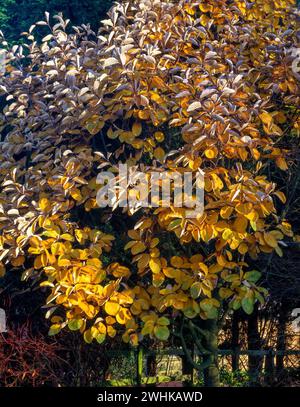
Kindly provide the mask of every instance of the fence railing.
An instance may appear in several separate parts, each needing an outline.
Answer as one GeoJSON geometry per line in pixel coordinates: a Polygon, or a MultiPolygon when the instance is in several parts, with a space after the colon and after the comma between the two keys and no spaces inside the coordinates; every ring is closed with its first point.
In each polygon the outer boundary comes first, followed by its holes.
{"type": "MultiPolygon", "coordinates": [[[[175,376],[169,375],[157,375],[153,376],[144,374],[145,368],[145,362],[148,357],[167,356],[176,356],[185,359],[185,354],[183,349],[178,348],[174,349],[148,350],[140,347],[135,349],[129,350],[108,351],[106,354],[108,358],[120,357],[127,358],[133,361],[135,373],[131,378],[116,379],[112,378],[105,380],[105,384],[109,386],[121,386],[149,384],[148,385],[169,382],[175,380],[185,381],[190,382],[192,385],[195,381],[195,371],[192,367],[189,374],[180,374],[175,376]]],[[[220,349],[218,352],[219,357],[230,356],[237,358],[241,356],[253,356],[265,358],[265,362],[268,367],[268,374],[273,377],[275,373],[275,358],[278,356],[295,356],[300,358],[300,350],[275,350],[271,349],[253,350],[230,349],[228,350],[220,349]]],[[[203,355],[195,350],[193,354],[194,359],[203,355]]]]}

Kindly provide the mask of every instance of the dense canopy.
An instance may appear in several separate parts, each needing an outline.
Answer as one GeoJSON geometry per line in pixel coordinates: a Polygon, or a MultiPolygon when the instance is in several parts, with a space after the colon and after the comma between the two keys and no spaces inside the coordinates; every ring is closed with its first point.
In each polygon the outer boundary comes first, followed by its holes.
{"type": "Polygon", "coordinates": [[[263,303],[266,289],[259,284],[262,270],[255,270],[255,261],[263,252],[282,256],[284,243],[293,240],[293,232],[288,220],[277,211],[285,201],[285,195],[277,188],[270,169],[287,170],[291,157],[286,136],[299,137],[299,75],[293,67],[295,49],[299,48],[299,21],[292,1],[260,0],[251,3],[241,0],[177,1],[144,0],[124,2],[113,6],[97,34],[87,27],[75,27],[69,30],[67,21],[58,15],[54,26],[49,23],[49,14],[30,28],[24,45],[7,50],[6,73],[2,74],[0,88],[7,102],[1,117],[2,137],[0,145],[0,245],[1,275],[11,268],[20,269],[21,279],[35,279],[50,291],[46,301],[47,317],[51,319],[50,335],[55,334],[67,326],[72,330],[80,330],[86,342],[100,342],[120,334],[124,341],[136,345],[148,337],[166,341],[177,326],[201,328],[201,320],[218,320],[227,309],[243,308],[246,313],[251,313],[256,301],[263,303]],[[115,172],[119,162],[147,170],[192,172],[202,169],[205,174],[205,211],[194,220],[186,216],[187,208],[144,208],[137,210],[98,207],[96,197],[100,186],[96,182],[97,175],[103,168],[115,172]],[[34,36],[40,27],[49,31],[39,43],[34,36]]]}

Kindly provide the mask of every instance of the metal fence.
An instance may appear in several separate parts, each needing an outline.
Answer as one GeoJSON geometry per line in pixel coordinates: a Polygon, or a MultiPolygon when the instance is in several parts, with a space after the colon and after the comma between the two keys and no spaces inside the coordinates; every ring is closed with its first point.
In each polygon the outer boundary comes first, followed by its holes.
{"type": "MultiPolygon", "coordinates": [[[[187,383],[191,385],[201,383],[199,372],[189,366],[186,360],[184,351],[179,348],[174,349],[152,350],[147,350],[139,347],[135,349],[129,350],[108,351],[106,356],[114,362],[115,369],[108,376],[103,384],[109,386],[125,386],[156,385],[160,383],[174,382],[174,381],[187,383]],[[155,364],[157,370],[154,375],[149,371],[148,364],[149,359],[155,360],[155,364]],[[126,369],[124,366],[124,361],[126,364],[126,369]]],[[[295,369],[299,368],[300,350],[287,350],[283,351],[270,349],[264,350],[222,350],[218,350],[220,366],[229,371],[231,370],[232,358],[235,358],[241,366],[241,370],[250,375],[250,380],[255,382],[261,372],[268,377],[268,382],[272,383],[276,377],[276,358],[281,356],[286,359],[285,365],[295,369]],[[247,359],[249,356],[257,357],[259,361],[259,365],[256,371],[249,372],[247,359]]],[[[196,360],[202,356],[195,350],[192,357],[196,360]]]]}

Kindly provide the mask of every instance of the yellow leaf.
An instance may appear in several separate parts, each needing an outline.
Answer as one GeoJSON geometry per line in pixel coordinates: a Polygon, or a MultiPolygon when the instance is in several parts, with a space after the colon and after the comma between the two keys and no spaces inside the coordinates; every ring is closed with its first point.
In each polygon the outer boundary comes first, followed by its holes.
{"type": "Polygon", "coordinates": [[[206,274],[208,273],[208,269],[207,265],[201,262],[199,264],[199,268],[206,274]]]}
{"type": "Polygon", "coordinates": [[[204,26],[205,26],[210,22],[210,18],[205,14],[202,14],[199,20],[200,24],[204,26]]]}
{"type": "Polygon", "coordinates": [[[154,274],[156,274],[160,273],[161,269],[161,263],[159,259],[157,258],[151,258],[149,262],[149,266],[151,270],[154,274]]]}
{"type": "Polygon", "coordinates": [[[158,244],[159,243],[159,239],[157,238],[153,238],[150,243],[150,247],[151,249],[155,248],[158,244]]]}
{"type": "Polygon", "coordinates": [[[97,327],[98,332],[100,332],[102,334],[106,334],[107,330],[107,329],[104,323],[103,322],[99,322],[96,327],[97,327]]]}
{"type": "Polygon", "coordinates": [[[164,102],[163,98],[158,94],[160,93],[155,92],[151,92],[151,100],[157,103],[158,104],[160,104],[164,102]]]}
{"type": "Polygon", "coordinates": [[[41,198],[39,201],[39,208],[44,212],[46,212],[50,210],[51,208],[51,202],[46,198],[41,198]]]}
{"type": "Polygon", "coordinates": [[[107,328],[107,332],[108,336],[112,338],[116,336],[117,332],[110,324],[107,328]]]}
{"type": "Polygon", "coordinates": [[[58,266],[61,267],[67,267],[71,265],[71,261],[69,259],[63,258],[59,258],[58,261],[58,266]]]}
{"type": "Polygon", "coordinates": [[[39,269],[46,266],[47,264],[47,257],[46,253],[42,253],[42,254],[36,257],[34,261],[34,267],[35,269],[39,269]]]}
{"type": "Polygon", "coordinates": [[[93,115],[85,122],[85,126],[91,135],[95,135],[96,134],[104,127],[105,123],[103,120],[102,121],[98,115],[93,115]]]}
{"type": "Polygon", "coordinates": [[[118,314],[120,307],[120,306],[117,302],[111,301],[107,301],[104,307],[105,311],[108,315],[115,316],[118,314]]]}
{"type": "Polygon", "coordinates": [[[140,230],[149,229],[147,228],[151,227],[152,223],[153,223],[151,218],[146,218],[141,220],[135,225],[134,229],[136,230],[140,230]]]}
{"type": "Polygon", "coordinates": [[[88,304],[87,302],[80,300],[78,302],[78,306],[82,309],[89,318],[93,318],[94,317],[96,312],[97,312],[95,307],[91,304],[88,304]]]}
{"type": "Polygon", "coordinates": [[[135,245],[136,245],[137,242],[133,240],[134,241],[130,241],[124,246],[124,250],[127,250],[131,248],[135,245]]]}
{"type": "Polygon", "coordinates": [[[140,136],[140,135],[142,132],[142,126],[140,122],[135,122],[133,125],[132,130],[132,134],[136,137],[140,136]]]}
{"type": "Polygon", "coordinates": [[[265,241],[267,245],[271,247],[276,248],[278,245],[276,238],[270,233],[264,232],[264,236],[263,236],[265,241]]]}
{"type": "Polygon", "coordinates": [[[252,223],[257,221],[259,219],[259,215],[256,211],[252,210],[252,211],[245,215],[246,218],[252,222],[252,223]]]}
{"type": "Polygon", "coordinates": [[[89,266],[92,266],[98,269],[101,269],[102,265],[102,262],[97,258],[90,258],[92,259],[88,259],[86,263],[88,267],[89,266]]]}
{"type": "Polygon", "coordinates": [[[285,171],[289,168],[288,167],[286,161],[283,157],[277,157],[275,161],[277,166],[282,170],[285,171]]]}
{"type": "Polygon", "coordinates": [[[119,324],[124,325],[130,320],[132,319],[132,316],[129,310],[125,308],[121,308],[116,316],[116,319],[119,324]]]}
{"type": "Polygon", "coordinates": [[[108,267],[108,271],[112,273],[114,277],[119,278],[124,277],[122,278],[126,278],[129,277],[131,273],[129,269],[127,267],[123,266],[122,266],[118,263],[113,263],[108,267]]]}
{"type": "Polygon", "coordinates": [[[68,233],[65,233],[61,235],[60,238],[67,241],[73,242],[75,240],[73,236],[72,235],[68,233]]]}
{"type": "Polygon", "coordinates": [[[238,203],[235,208],[235,210],[239,213],[243,215],[247,215],[250,211],[251,212],[253,206],[252,203],[238,203]]]}
{"type": "Polygon", "coordinates": [[[152,283],[154,287],[160,287],[163,282],[164,282],[165,278],[164,274],[162,273],[157,273],[152,275],[152,283]]]}
{"type": "Polygon", "coordinates": [[[82,230],[78,229],[76,229],[75,232],[75,236],[77,240],[80,244],[84,244],[85,242],[88,238],[88,234],[82,230]]]}
{"type": "Polygon", "coordinates": [[[154,87],[156,87],[160,89],[161,90],[167,89],[166,88],[166,84],[163,79],[158,76],[154,76],[151,81],[151,85],[154,87]]]}
{"type": "Polygon", "coordinates": [[[138,113],[138,117],[143,120],[148,120],[150,116],[150,111],[146,109],[144,110],[140,110],[138,113]]]}
{"type": "Polygon", "coordinates": [[[146,247],[144,243],[140,242],[136,242],[131,248],[131,252],[134,256],[135,255],[144,251],[145,251],[146,247]]]}
{"type": "Polygon", "coordinates": [[[280,191],[276,191],[275,193],[274,191],[274,195],[275,195],[279,198],[282,203],[286,203],[286,197],[284,193],[280,191]]]}
{"type": "Polygon", "coordinates": [[[202,162],[202,159],[199,157],[193,160],[189,161],[189,167],[193,170],[195,171],[199,169],[202,162]]]}
{"type": "Polygon", "coordinates": [[[92,330],[86,330],[84,333],[83,338],[84,336],[84,341],[89,344],[92,343],[93,339],[93,337],[91,331],[92,330]]]}
{"type": "Polygon", "coordinates": [[[241,217],[239,216],[235,219],[234,224],[234,229],[236,232],[244,234],[246,231],[248,225],[248,221],[245,217],[241,217]]]}
{"type": "Polygon", "coordinates": [[[199,9],[204,13],[211,12],[213,11],[213,6],[211,4],[207,4],[202,3],[199,5],[199,9]]]}
{"type": "MultiPolygon", "coordinates": [[[[18,256],[18,257],[11,260],[11,264],[15,267],[18,267],[24,264],[25,260],[25,257],[23,256],[18,256]]],[[[1,277],[1,272],[0,275],[1,277]]]]}
{"type": "Polygon", "coordinates": [[[173,267],[180,268],[183,266],[183,259],[181,257],[177,256],[173,256],[170,261],[171,261],[171,264],[173,267]]]}
{"type": "Polygon", "coordinates": [[[117,131],[114,132],[112,128],[113,127],[110,127],[107,132],[107,137],[110,139],[114,139],[118,138],[119,134],[119,132],[117,131]]]}
{"type": "Polygon", "coordinates": [[[77,201],[78,201],[82,200],[82,196],[80,190],[77,188],[73,188],[70,190],[70,194],[73,199],[77,201]]]}
{"type": "Polygon", "coordinates": [[[238,248],[238,250],[240,254],[244,254],[247,253],[248,249],[248,248],[247,244],[243,243],[241,243],[238,248]]]}
{"type": "Polygon", "coordinates": [[[50,336],[51,336],[55,335],[61,331],[61,325],[59,324],[53,324],[50,328],[48,334],[50,336]]]}
{"type": "Polygon", "coordinates": [[[139,139],[135,140],[131,143],[131,144],[133,148],[137,149],[137,150],[142,148],[144,145],[144,141],[139,139]]]}
{"type": "Polygon", "coordinates": [[[222,234],[222,238],[226,241],[230,239],[233,235],[233,233],[231,229],[225,229],[222,234]]]}
{"type": "Polygon", "coordinates": [[[178,275],[178,271],[173,268],[169,267],[163,269],[163,272],[166,277],[172,278],[176,278],[178,275]]]}
{"type": "Polygon", "coordinates": [[[184,10],[190,15],[194,15],[195,14],[195,10],[187,4],[184,6],[184,10]]]}
{"type": "Polygon", "coordinates": [[[157,147],[154,151],[154,157],[160,161],[161,162],[163,161],[165,154],[165,152],[161,147],[157,147]]]}
{"type": "Polygon", "coordinates": [[[204,153],[205,155],[208,159],[212,159],[216,157],[218,152],[217,148],[215,147],[211,147],[213,148],[206,149],[204,153]]]}
{"type": "Polygon", "coordinates": [[[155,132],[154,135],[155,139],[159,142],[165,141],[164,140],[165,136],[164,135],[162,132],[155,132]]]}
{"type": "Polygon", "coordinates": [[[264,112],[259,115],[259,116],[262,122],[269,128],[270,128],[273,123],[273,119],[272,115],[266,112],[264,112]]]}
{"type": "Polygon", "coordinates": [[[231,215],[233,211],[234,208],[232,207],[226,206],[221,209],[220,214],[223,219],[228,219],[231,215]]]}
{"type": "Polygon", "coordinates": [[[142,255],[138,261],[137,265],[138,267],[138,269],[142,269],[142,270],[146,268],[149,263],[150,257],[150,255],[148,254],[142,254],[142,255]]]}
{"type": "Polygon", "coordinates": [[[218,190],[222,190],[224,186],[224,185],[222,181],[218,176],[217,174],[212,173],[211,175],[212,179],[213,189],[218,190]]]}
{"type": "Polygon", "coordinates": [[[3,263],[0,263],[0,278],[4,276],[6,271],[5,267],[3,263]]]}
{"type": "Polygon", "coordinates": [[[254,148],[250,148],[251,153],[255,160],[259,160],[260,156],[260,153],[258,149],[254,148]]]}

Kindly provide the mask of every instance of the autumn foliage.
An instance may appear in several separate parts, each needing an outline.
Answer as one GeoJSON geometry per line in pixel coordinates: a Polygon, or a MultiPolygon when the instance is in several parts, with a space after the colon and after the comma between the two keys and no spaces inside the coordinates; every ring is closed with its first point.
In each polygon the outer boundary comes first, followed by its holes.
{"type": "Polygon", "coordinates": [[[284,256],[283,244],[294,239],[292,228],[287,219],[277,212],[287,199],[272,180],[273,171],[286,171],[292,159],[287,137],[299,137],[299,76],[292,68],[292,51],[299,46],[299,24],[292,0],[259,0],[251,3],[242,0],[176,1],[142,0],[115,4],[97,34],[80,26],[68,31],[68,22],[58,15],[52,25],[49,16],[30,28],[25,45],[7,50],[6,69],[0,81],[6,104],[1,117],[2,139],[0,146],[0,267],[2,276],[12,268],[20,270],[20,278],[40,280],[40,286],[49,288],[46,317],[51,320],[49,335],[55,335],[65,328],[80,331],[87,343],[121,336],[124,342],[135,345],[148,338],[166,341],[181,328],[187,326],[203,334],[202,321],[220,319],[228,309],[242,309],[250,315],[256,302],[263,304],[267,291],[259,283],[263,270],[256,270],[255,262],[262,253],[284,256]],[[114,172],[119,162],[146,170],[192,172],[202,169],[205,174],[205,213],[193,220],[186,216],[187,208],[141,208],[137,210],[97,207],[96,196],[100,186],[96,182],[97,173],[104,168],[114,172]],[[39,44],[33,35],[39,26],[47,26],[50,32],[39,44]]]}

